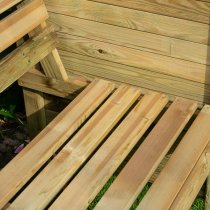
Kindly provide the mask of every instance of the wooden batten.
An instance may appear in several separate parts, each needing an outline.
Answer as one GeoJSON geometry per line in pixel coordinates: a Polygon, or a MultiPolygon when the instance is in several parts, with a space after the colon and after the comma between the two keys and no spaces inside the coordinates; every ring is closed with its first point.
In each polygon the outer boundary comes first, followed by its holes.
{"type": "Polygon", "coordinates": [[[70,95],[76,95],[84,89],[84,88],[88,83],[89,82],[76,81],[72,80],[71,83],[56,79],[47,77],[43,75],[39,75],[29,72],[25,74],[18,80],[20,86],[34,90],[61,97],[69,98],[73,97],[70,95]]]}
{"type": "Polygon", "coordinates": [[[207,0],[205,4],[204,2],[206,0],[199,2],[199,0],[193,0],[187,1],[189,0],[175,1],[160,1],[162,2],[156,1],[148,1],[142,0],[144,1],[135,0],[131,1],[123,0],[119,1],[115,0],[89,0],[92,1],[114,5],[137,10],[163,15],[168,15],[166,16],[172,17],[189,20],[197,22],[205,23],[209,24],[209,15],[210,5],[208,0],[207,0]]]}

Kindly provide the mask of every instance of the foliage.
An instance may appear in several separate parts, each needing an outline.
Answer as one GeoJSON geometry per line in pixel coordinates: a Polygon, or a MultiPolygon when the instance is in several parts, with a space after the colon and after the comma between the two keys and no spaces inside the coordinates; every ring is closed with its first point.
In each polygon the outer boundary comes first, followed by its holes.
{"type": "Polygon", "coordinates": [[[2,108],[0,110],[0,116],[2,116],[5,120],[10,119],[11,119],[18,122],[19,123],[23,125],[23,123],[20,118],[16,115],[15,111],[16,107],[15,105],[9,105],[9,108],[8,109],[2,108]]]}

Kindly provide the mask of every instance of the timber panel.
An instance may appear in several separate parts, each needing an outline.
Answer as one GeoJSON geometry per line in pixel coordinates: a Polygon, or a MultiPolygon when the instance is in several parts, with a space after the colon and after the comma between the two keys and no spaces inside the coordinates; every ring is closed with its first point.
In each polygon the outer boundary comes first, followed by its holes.
{"type": "Polygon", "coordinates": [[[58,49],[65,67],[70,72],[104,78],[116,81],[129,83],[137,86],[165,92],[176,96],[180,96],[199,101],[208,103],[208,96],[210,80],[209,69],[209,29],[210,3],[202,1],[189,0],[169,2],[165,0],[161,1],[151,0],[130,1],[126,0],[121,1],[99,0],[79,0],[67,1],[45,0],[46,5],[50,15],[49,22],[55,26],[60,42],[58,49]],[[194,88],[185,89],[185,84],[191,83],[194,88]],[[147,71],[150,77],[140,77],[147,71]],[[157,83],[157,76],[161,78],[161,82],[157,83]],[[138,73],[134,73],[131,69],[135,69],[138,73]],[[193,90],[197,89],[197,93],[193,90]]]}

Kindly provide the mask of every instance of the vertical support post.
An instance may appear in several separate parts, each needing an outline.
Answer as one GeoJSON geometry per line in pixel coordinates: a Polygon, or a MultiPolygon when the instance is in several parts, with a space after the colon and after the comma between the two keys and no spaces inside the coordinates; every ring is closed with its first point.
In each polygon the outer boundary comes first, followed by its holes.
{"type": "Polygon", "coordinates": [[[210,210],[210,173],[208,177],[207,176],[206,185],[206,189],[205,204],[205,210],[210,210]]]}
{"type": "Polygon", "coordinates": [[[24,101],[25,101],[26,114],[28,121],[28,126],[30,133],[30,137],[33,138],[46,126],[46,119],[45,108],[44,110],[45,103],[43,95],[43,93],[32,90],[29,90],[25,88],[23,88],[24,101]]]}

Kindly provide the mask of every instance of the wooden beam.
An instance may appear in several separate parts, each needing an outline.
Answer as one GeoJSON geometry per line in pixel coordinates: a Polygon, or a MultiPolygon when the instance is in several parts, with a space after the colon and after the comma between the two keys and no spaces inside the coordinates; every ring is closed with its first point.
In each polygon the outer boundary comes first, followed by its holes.
{"type": "MultiPolygon", "coordinates": [[[[206,44],[208,44],[210,39],[209,34],[209,25],[197,22],[176,18],[145,12],[143,11],[114,6],[113,5],[103,4],[95,2],[80,0],[75,1],[64,0],[60,1],[54,0],[45,0],[45,3],[50,14],[58,13],[65,15],[64,18],[70,16],[79,18],[103,23],[131,29],[141,31],[172,37],[184,40],[206,44]]],[[[127,1],[128,3],[132,4],[134,1],[127,1]]],[[[193,8],[197,9],[197,5],[193,8]]],[[[208,14],[205,16],[209,16],[209,12],[208,14]]]]}
{"type": "Polygon", "coordinates": [[[1,42],[0,45],[0,52],[1,52],[24,36],[24,35],[28,33],[48,18],[48,16],[46,8],[42,0],[35,0],[30,2],[26,5],[10,15],[1,21],[0,22],[0,32],[1,30],[0,37],[1,42]]]}
{"type": "Polygon", "coordinates": [[[56,31],[66,34],[70,34],[76,36],[83,37],[100,41],[114,44],[122,46],[129,48],[133,48],[142,51],[150,52],[184,60],[190,61],[198,63],[210,65],[210,57],[207,55],[210,50],[210,47],[207,45],[197,43],[179,39],[158,35],[153,33],[149,33],[144,31],[130,30],[126,28],[102,23],[73,17],[64,15],[57,13],[52,13],[49,20],[53,25],[56,31]],[[109,32],[112,31],[112,33],[109,32]]]}
{"type": "Polygon", "coordinates": [[[0,5],[0,14],[4,12],[18,3],[22,1],[23,0],[1,0],[0,5]]]}
{"type": "Polygon", "coordinates": [[[206,181],[207,181],[206,185],[206,189],[205,204],[205,210],[210,210],[210,174],[209,174],[206,181]]]}
{"type": "MultiPolygon", "coordinates": [[[[198,22],[205,23],[209,24],[210,3],[200,2],[196,0],[168,1],[160,1],[162,2],[155,0],[150,1],[144,0],[135,0],[131,1],[123,0],[117,1],[119,0],[91,0],[89,1],[93,1],[116,6],[123,7],[146,12],[172,17],[198,22]]],[[[210,1],[205,1],[208,2],[210,1]]]]}
{"type": "Polygon", "coordinates": [[[44,105],[45,107],[45,102],[43,97],[43,93],[26,89],[25,87],[23,90],[26,112],[27,119],[27,125],[30,132],[30,136],[32,140],[46,125],[46,119],[44,105]]]}
{"type": "Polygon", "coordinates": [[[46,34],[46,31],[40,35],[34,38],[29,40],[24,44],[15,50],[3,59],[0,63],[0,92],[1,92],[18,79],[31,68],[37,63],[41,60],[52,51],[55,47],[56,42],[55,38],[55,34],[51,33],[46,34]]]}
{"type": "Polygon", "coordinates": [[[20,86],[38,91],[50,94],[61,97],[70,98],[72,97],[69,95],[76,95],[83,90],[83,89],[88,83],[84,81],[72,80],[70,81],[72,82],[67,82],[60,80],[59,80],[52,78],[48,78],[45,76],[40,74],[40,75],[29,72],[25,74],[18,80],[20,86]]]}

